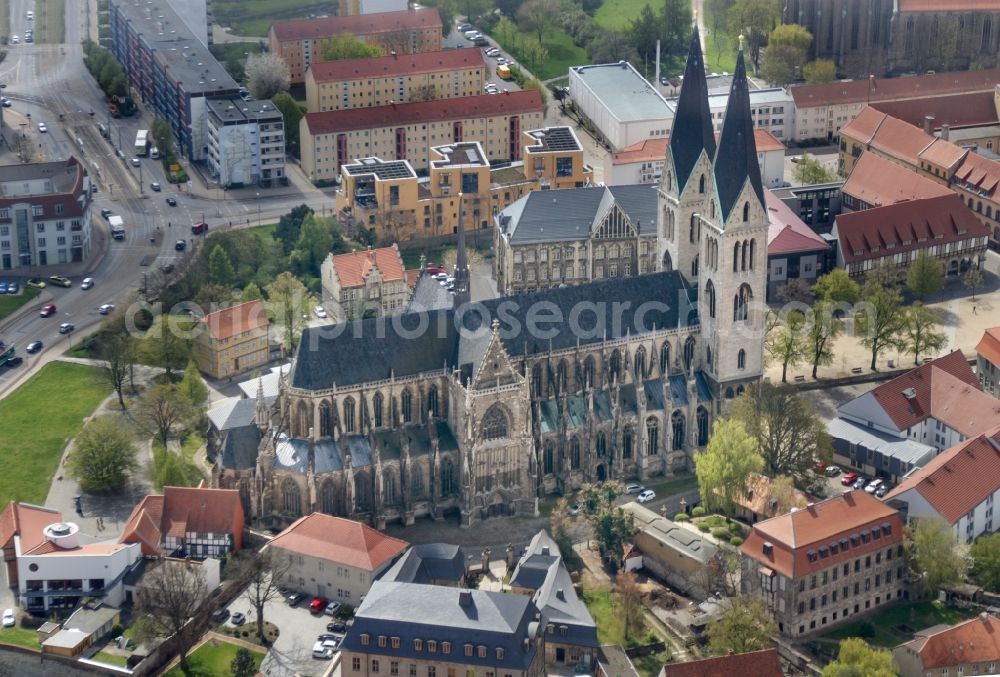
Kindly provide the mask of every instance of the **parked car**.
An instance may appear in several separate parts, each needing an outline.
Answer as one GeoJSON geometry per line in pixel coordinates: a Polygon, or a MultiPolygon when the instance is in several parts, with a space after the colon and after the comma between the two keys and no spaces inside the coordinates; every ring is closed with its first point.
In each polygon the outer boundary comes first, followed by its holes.
{"type": "Polygon", "coordinates": [[[246,618],[244,614],[240,612],[232,613],[231,619],[231,623],[236,626],[242,626],[246,622],[246,618]]]}
{"type": "Polygon", "coordinates": [[[43,346],[43,341],[33,341],[26,346],[26,353],[31,354],[37,353],[42,350],[43,346]]]}
{"type": "Polygon", "coordinates": [[[211,615],[212,620],[217,623],[221,623],[226,621],[229,618],[230,614],[229,610],[225,608],[221,608],[214,611],[211,615]]]}
{"type": "Polygon", "coordinates": [[[41,289],[45,288],[47,285],[45,281],[40,278],[31,278],[26,281],[26,286],[41,289]]]}
{"type": "Polygon", "coordinates": [[[61,323],[59,329],[59,334],[69,334],[75,330],[75,326],[70,323],[61,323]]]}
{"type": "Polygon", "coordinates": [[[61,287],[68,288],[72,286],[72,282],[68,278],[58,275],[52,275],[48,278],[50,283],[61,287]]]}
{"type": "Polygon", "coordinates": [[[3,627],[13,627],[16,622],[15,614],[12,608],[4,609],[2,620],[3,627]]]}
{"type": "Polygon", "coordinates": [[[13,44],[19,44],[20,40],[18,35],[12,35],[10,39],[10,43],[13,44]]]}
{"type": "Polygon", "coordinates": [[[575,503],[570,505],[568,509],[568,514],[571,516],[576,516],[581,512],[581,507],[579,503],[575,503]]]}
{"type": "Polygon", "coordinates": [[[464,34],[465,33],[474,30],[474,27],[469,23],[462,23],[457,26],[457,31],[464,34]]]}
{"type": "Polygon", "coordinates": [[[107,315],[114,310],[115,306],[109,303],[107,303],[100,306],[98,310],[99,310],[99,314],[103,315],[107,315]]]}
{"type": "Polygon", "coordinates": [[[843,476],[840,483],[844,486],[852,486],[858,477],[858,473],[854,472],[846,472],[843,476]]]}
{"type": "Polygon", "coordinates": [[[878,488],[875,492],[875,497],[881,498],[885,496],[893,487],[889,483],[883,482],[878,488]]]}
{"type": "Polygon", "coordinates": [[[318,637],[317,641],[322,643],[325,646],[335,650],[339,649],[342,639],[334,635],[324,634],[318,637]]]}
{"type": "Polygon", "coordinates": [[[174,207],[178,206],[177,205],[177,201],[175,197],[173,196],[169,196],[167,197],[166,198],[166,202],[169,206],[174,207]]]}
{"type": "Polygon", "coordinates": [[[1,98],[0,99],[0,104],[1,102],[3,107],[10,107],[13,105],[12,104],[11,100],[10,100],[5,97],[1,98]]]}
{"type": "Polygon", "coordinates": [[[641,484],[637,484],[633,483],[634,484],[628,484],[625,489],[627,494],[638,494],[642,492],[645,488],[641,484]]]}
{"type": "Polygon", "coordinates": [[[326,628],[328,632],[345,633],[347,628],[346,622],[342,621],[334,621],[327,624],[326,628]]]}
{"type": "Polygon", "coordinates": [[[82,290],[87,290],[93,287],[94,283],[93,278],[87,277],[82,280],[80,286],[82,290]]]}
{"type": "Polygon", "coordinates": [[[636,500],[640,503],[645,503],[653,500],[657,497],[653,490],[646,489],[638,495],[636,500]]]}
{"type": "Polygon", "coordinates": [[[323,612],[327,604],[327,600],[321,597],[314,598],[310,604],[310,611],[315,614],[319,614],[323,612]]]}
{"type": "Polygon", "coordinates": [[[15,356],[8,359],[5,366],[12,368],[22,365],[23,359],[19,356],[15,356]]]}
{"type": "Polygon", "coordinates": [[[341,602],[331,601],[326,606],[324,610],[325,615],[331,616],[335,616],[341,607],[341,602]]]}
{"type": "Polygon", "coordinates": [[[828,477],[835,477],[841,473],[841,469],[835,465],[831,465],[826,468],[825,473],[828,477]]]}
{"type": "Polygon", "coordinates": [[[19,293],[19,286],[18,282],[13,281],[8,284],[7,293],[12,295],[19,293]]]}
{"type": "Polygon", "coordinates": [[[141,164],[141,160],[137,157],[133,157],[131,161],[132,166],[135,167],[139,167],[141,164]]]}
{"type": "Polygon", "coordinates": [[[48,303],[43,306],[40,312],[40,317],[49,317],[55,313],[57,309],[55,303],[48,303]]]}
{"type": "Polygon", "coordinates": [[[863,489],[868,481],[867,479],[860,475],[851,488],[858,490],[863,489]]]}
{"type": "Polygon", "coordinates": [[[313,658],[317,659],[328,660],[332,659],[334,652],[332,648],[324,646],[323,642],[316,642],[313,647],[312,652],[313,658]]]}
{"type": "Polygon", "coordinates": [[[0,294],[2,294],[6,295],[8,292],[8,284],[5,282],[0,282],[0,294]]]}
{"type": "Polygon", "coordinates": [[[293,607],[298,605],[304,598],[304,595],[301,593],[295,592],[297,593],[293,593],[287,597],[287,601],[288,605],[293,607]]]}
{"type": "Polygon", "coordinates": [[[866,493],[873,494],[879,488],[882,483],[882,479],[872,479],[865,487],[866,493]]]}

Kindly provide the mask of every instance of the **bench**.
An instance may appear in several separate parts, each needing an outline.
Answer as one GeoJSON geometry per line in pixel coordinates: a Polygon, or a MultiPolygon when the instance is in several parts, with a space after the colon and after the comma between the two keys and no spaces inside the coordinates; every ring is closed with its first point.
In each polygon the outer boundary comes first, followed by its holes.
{"type": "Polygon", "coordinates": [[[852,374],[862,374],[863,372],[863,368],[857,367],[856,368],[852,368],[852,374]]]}
{"type": "Polygon", "coordinates": [[[805,376],[803,375],[798,375],[794,377],[794,381],[798,383],[800,382],[804,382],[805,380],[805,376]]]}

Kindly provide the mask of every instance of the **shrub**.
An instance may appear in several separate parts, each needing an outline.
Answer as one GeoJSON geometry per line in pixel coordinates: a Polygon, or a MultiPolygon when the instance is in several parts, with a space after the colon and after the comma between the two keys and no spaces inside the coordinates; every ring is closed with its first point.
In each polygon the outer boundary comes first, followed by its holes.
{"type": "Polygon", "coordinates": [[[722,528],[720,527],[711,529],[712,536],[718,539],[725,539],[729,538],[729,533],[728,529],[722,528]]]}
{"type": "Polygon", "coordinates": [[[743,542],[743,538],[739,536],[732,536],[729,541],[732,546],[740,546],[743,542]]]}
{"type": "Polygon", "coordinates": [[[703,517],[706,513],[706,509],[702,506],[695,506],[691,511],[692,517],[703,517]]]}
{"type": "Polygon", "coordinates": [[[675,515],[673,519],[676,522],[685,522],[690,520],[690,517],[686,513],[682,512],[675,515]]]}
{"type": "Polygon", "coordinates": [[[871,638],[875,636],[876,631],[875,627],[870,621],[864,621],[858,624],[858,636],[862,638],[871,638]]]}
{"type": "Polygon", "coordinates": [[[699,530],[704,533],[708,533],[711,529],[710,525],[709,525],[705,523],[699,523],[698,526],[699,530]]]}

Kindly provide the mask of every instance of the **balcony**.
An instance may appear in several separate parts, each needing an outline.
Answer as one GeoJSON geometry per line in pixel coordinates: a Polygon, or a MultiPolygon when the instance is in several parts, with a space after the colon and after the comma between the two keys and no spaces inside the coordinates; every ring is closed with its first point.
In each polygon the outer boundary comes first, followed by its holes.
{"type": "Polygon", "coordinates": [[[359,209],[367,210],[378,209],[378,202],[374,194],[355,194],[354,203],[359,209]]]}

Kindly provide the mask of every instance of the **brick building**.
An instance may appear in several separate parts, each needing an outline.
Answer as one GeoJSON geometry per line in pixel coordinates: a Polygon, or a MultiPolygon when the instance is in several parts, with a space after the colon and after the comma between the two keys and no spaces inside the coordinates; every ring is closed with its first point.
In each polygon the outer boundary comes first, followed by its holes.
{"type": "Polygon", "coordinates": [[[193,355],[200,371],[213,378],[225,378],[266,364],[269,358],[268,329],[268,320],[261,301],[255,300],[210,313],[201,319],[202,330],[198,332],[193,343],[193,355]]]}
{"type": "Polygon", "coordinates": [[[351,252],[337,255],[329,254],[321,265],[323,300],[327,310],[339,321],[374,315],[391,315],[402,311],[409,298],[409,290],[401,257],[397,245],[388,247],[351,252]]]}

